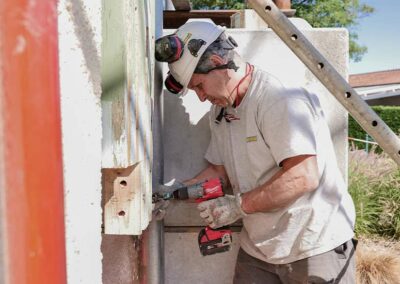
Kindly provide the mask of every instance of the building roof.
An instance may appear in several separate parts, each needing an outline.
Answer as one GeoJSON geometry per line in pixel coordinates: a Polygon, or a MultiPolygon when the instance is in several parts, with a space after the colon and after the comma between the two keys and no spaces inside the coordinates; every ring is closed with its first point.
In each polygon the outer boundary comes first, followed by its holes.
{"type": "Polygon", "coordinates": [[[389,70],[373,72],[368,73],[349,75],[349,82],[352,87],[359,87],[376,86],[392,84],[400,84],[400,69],[395,69],[393,70],[389,70]]]}

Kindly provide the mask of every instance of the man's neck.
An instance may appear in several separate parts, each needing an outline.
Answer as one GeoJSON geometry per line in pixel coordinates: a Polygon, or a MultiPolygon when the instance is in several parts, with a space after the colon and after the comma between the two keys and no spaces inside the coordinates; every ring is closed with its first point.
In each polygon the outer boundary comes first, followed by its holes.
{"type": "Polygon", "coordinates": [[[232,96],[234,100],[234,107],[240,106],[239,105],[245,96],[252,79],[252,74],[251,74],[253,69],[252,65],[245,63],[247,62],[242,62],[239,67],[238,71],[233,73],[230,84],[231,88],[232,96]]]}

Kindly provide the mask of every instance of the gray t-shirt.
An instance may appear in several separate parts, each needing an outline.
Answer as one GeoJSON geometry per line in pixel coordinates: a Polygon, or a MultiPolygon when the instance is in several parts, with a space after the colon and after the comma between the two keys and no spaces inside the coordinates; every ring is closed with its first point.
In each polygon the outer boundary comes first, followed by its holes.
{"type": "Polygon", "coordinates": [[[353,237],[355,214],[354,205],[338,167],[329,129],[317,97],[301,88],[287,89],[275,78],[262,70],[256,69],[248,90],[240,105],[236,108],[228,107],[226,117],[218,124],[214,122],[220,111],[220,107],[213,106],[210,112],[211,141],[205,156],[210,163],[224,166],[227,172],[235,194],[247,192],[268,181],[280,168],[280,163],[287,158],[307,154],[316,155],[318,164],[320,179],[319,187],[315,191],[305,194],[290,205],[272,212],[250,214],[243,218],[244,227],[241,234],[241,246],[249,254],[266,262],[278,264],[288,263],[328,251],[338,246],[353,237]]]}

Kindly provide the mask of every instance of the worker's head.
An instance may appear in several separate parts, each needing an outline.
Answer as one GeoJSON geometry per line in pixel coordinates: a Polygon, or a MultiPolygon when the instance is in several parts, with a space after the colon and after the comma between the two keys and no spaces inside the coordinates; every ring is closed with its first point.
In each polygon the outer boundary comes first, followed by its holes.
{"type": "Polygon", "coordinates": [[[170,71],[165,82],[167,89],[173,93],[177,94],[181,94],[185,93],[187,88],[194,89],[202,102],[206,99],[202,93],[200,88],[205,78],[220,79],[216,71],[230,69],[236,70],[237,68],[233,60],[235,52],[233,50],[237,45],[233,39],[225,35],[223,27],[215,25],[214,23],[205,21],[193,21],[185,24],[178,29],[174,34],[163,37],[156,41],[156,59],[159,61],[168,62],[169,69],[170,71]]]}

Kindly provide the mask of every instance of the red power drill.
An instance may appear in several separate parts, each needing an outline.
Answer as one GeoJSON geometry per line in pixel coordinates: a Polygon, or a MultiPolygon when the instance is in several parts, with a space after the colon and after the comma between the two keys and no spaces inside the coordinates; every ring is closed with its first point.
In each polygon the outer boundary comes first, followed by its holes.
{"type": "MultiPolygon", "coordinates": [[[[177,189],[171,193],[166,193],[160,196],[160,195],[153,196],[153,201],[156,199],[177,199],[182,200],[193,199],[198,203],[224,196],[221,178],[215,178],[203,182],[177,189]]],[[[210,255],[230,250],[232,241],[232,232],[228,226],[223,227],[216,229],[212,229],[211,227],[207,226],[200,231],[198,237],[198,242],[200,251],[203,256],[210,255]]]]}
{"type": "MultiPolygon", "coordinates": [[[[217,229],[212,229],[211,227],[207,226],[200,231],[198,237],[198,242],[200,250],[203,256],[210,255],[217,253],[224,252],[230,250],[232,241],[232,233],[228,225],[217,229]]],[[[220,179],[216,178],[217,179],[212,179],[201,184],[203,191],[203,195],[195,200],[199,203],[208,200],[220,197],[224,195],[222,188],[222,183],[220,179]]]]}

